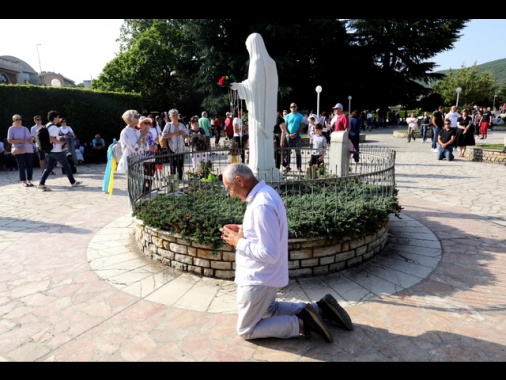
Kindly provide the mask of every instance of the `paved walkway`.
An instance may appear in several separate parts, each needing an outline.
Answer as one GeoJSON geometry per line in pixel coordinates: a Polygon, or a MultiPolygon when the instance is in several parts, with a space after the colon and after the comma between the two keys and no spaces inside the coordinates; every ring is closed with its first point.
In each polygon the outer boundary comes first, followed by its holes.
{"type": "MultiPolygon", "coordinates": [[[[116,189],[111,197],[101,191],[105,165],[79,166],[76,178],[85,182],[86,187],[70,188],[67,178],[58,173],[46,182],[54,191],[47,193],[19,186],[17,172],[0,172],[0,184],[3,196],[0,218],[0,361],[200,361],[301,362],[326,361],[506,361],[506,245],[504,241],[506,222],[506,168],[502,165],[470,162],[457,158],[454,162],[437,161],[429,143],[411,142],[392,137],[392,128],[367,132],[367,143],[396,149],[396,181],[403,210],[401,219],[391,217],[389,246],[383,253],[365,265],[332,275],[292,281],[280,294],[280,298],[294,300],[318,299],[330,291],[348,311],[355,325],[352,333],[330,326],[335,342],[329,345],[317,335],[310,339],[244,341],[236,335],[235,287],[233,283],[184,274],[162,267],[139,254],[131,235],[131,221],[126,194],[126,180],[121,174],[116,177],[116,189]]],[[[486,143],[503,143],[506,132],[490,132],[486,143]]],[[[41,175],[36,168],[35,180],[41,175]]]]}

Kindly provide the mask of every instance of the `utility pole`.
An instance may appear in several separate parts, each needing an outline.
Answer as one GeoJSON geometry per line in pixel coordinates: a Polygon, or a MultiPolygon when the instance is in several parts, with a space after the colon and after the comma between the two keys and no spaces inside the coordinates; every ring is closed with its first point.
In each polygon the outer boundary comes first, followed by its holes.
{"type": "Polygon", "coordinates": [[[38,57],[39,67],[39,74],[40,84],[43,84],[43,80],[41,76],[42,74],[41,63],[40,58],[39,49],[38,47],[42,44],[36,44],[37,53],[38,57]]]}

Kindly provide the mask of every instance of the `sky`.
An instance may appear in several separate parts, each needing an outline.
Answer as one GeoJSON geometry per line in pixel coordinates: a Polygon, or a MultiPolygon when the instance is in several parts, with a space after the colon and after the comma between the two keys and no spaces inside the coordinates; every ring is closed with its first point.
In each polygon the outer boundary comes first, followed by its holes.
{"type": "MultiPolygon", "coordinates": [[[[26,62],[36,71],[46,71],[58,73],[78,84],[84,81],[98,78],[106,64],[116,57],[120,46],[116,41],[120,35],[120,29],[124,19],[59,19],[54,22],[49,22],[44,19],[0,19],[0,29],[2,33],[0,40],[0,56],[7,55],[16,57],[26,62]]],[[[434,71],[458,69],[463,66],[468,67],[506,58],[506,49],[502,46],[506,30],[506,19],[472,19],[461,32],[462,36],[454,45],[452,50],[438,54],[430,60],[438,65],[434,71]]]]}
{"type": "Polygon", "coordinates": [[[46,19],[0,19],[0,56],[7,55],[16,57],[26,62],[37,72],[45,71],[58,73],[78,84],[86,80],[97,79],[107,63],[114,59],[119,51],[119,45],[116,41],[119,37],[123,19],[58,19],[50,22],[46,19]]]}

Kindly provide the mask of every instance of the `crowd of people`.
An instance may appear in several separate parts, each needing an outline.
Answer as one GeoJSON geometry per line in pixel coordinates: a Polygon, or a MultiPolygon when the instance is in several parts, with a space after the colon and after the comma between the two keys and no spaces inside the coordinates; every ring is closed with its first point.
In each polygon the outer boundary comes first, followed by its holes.
{"type": "Polygon", "coordinates": [[[47,115],[48,123],[46,126],[42,125],[42,117],[39,115],[33,116],[34,124],[30,129],[23,125],[23,119],[21,115],[17,114],[12,116],[12,126],[8,127],[7,137],[5,138],[0,150],[9,151],[8,155],[3,155],[6,162],[7,169],[11,171],[18,170],[20,183],[25,187],[34,187],[33,178],[34,161],[41,169],[41,176],[37,188],[43,191],[48,191],[51,189],[45,185],[45,182],[50,175],[55,175],[53,170],[58,162],[61,166],[63,171],[67,176],[72,187],[80,186],[82,182],[76,180],[73,175],[74,171],[71,168],[68,157],[74,157],[68,150],[73,150],[77,140],[75,135],[71,127],[66,125],[66,121],[61,117],[57,111],[49,111],[47,115]],[[47,128],[48,134],[48,144],[53,148],[45,150],[43,150],[38,139],[38,133],[41,128],[47,128]]]}
{"type": "Polygon", "coordinates": [[[486,139],[488,134],[488,129],[492,126],[494,115],[489,107],[474,107],[472,110],[465,108],[460,111],[456,105],[453,106],[447,111],[442,104],[430,115],[425,111],[422,117],[418,117],[412,112],[407,120],[408,128],[407,142],[416,141],[416,131],[420,129],[420,135],[424,144],[427,140],[427,133],[430,129],[432,133],[431,144],[431,152],[438,153],[437,159],[451,161],[455,159],[454,150],[458,152],[458,157],[464,157],[467,146],[472,146],[476,145],[475,138],[486,139]]]}
{"type": "MultiPolygon", "coordinates": [[[[33,116],[33,124],[30,128],[23,125],[23,119],[21,115],[17,114],[12,116],[11,135],[7,134],[0,142],[0,171],[20,171],[38,168],[43,172],[46,167],[46,153],[41,149],[36,140],[37,131],[41,128],[51,124],[51,121],[47,118],[48,124],[43,124],[43,119],[41,115],[37,115],[33,116]],[[15,138],[10,138],[15,134],[26,133],[27,129],[33,140],[28,139],[24,148],[19,147],[17,143],[13,143],[9,140],[20,140],[15,138]],[[24,156],[25,153],[32,156],[24,156]]],[[[76,173],[76,166],[86,163],[94,163],[107,162],[104,154],[97,153],[102,147],[106,147],[105,141],[98,135],[89,143],[81,143],[72,127],[67,124],[66,118],[60,117],[56,125],[58,128],[58,135],[67,140],[62,149],[66,156],[72,171],[76,173]]],[[[62,167],[62,174],[66,171],[58,161],[54,167],[62,167]]],[[[31,181],[26,180],[26,186],[31,187],[31,181]]],[[[51,170],[49,175],[56,175],[55,171],[51,170]]]]}
{"type": "MultiPolygon", "coordinates": [[[[349,131],[350,151],[355,161],[359,160],[359,144],[360,132],[380,128],[387,123],[377,112],[377,117],[370,111],[353,110],[350,116],[345,112],[342,104],[338,103],[332,108],[333,114],[331,119],[324,110],[318,116],[312,110],[299,112],[297,105],[292,103],[289,110],[278,111],[273,133],[276,168],[282,169],[285,175],[292,171],[291,150],[295,149],[295,164],[298,171],[302,173],[302,159],[300,151],[302,144],[302,134],[307,134],[312,147],[317,124],[323,126],[321,130],[329,145],[331,132],[345,130],[349,131]]],[[[446,111],[442,105],[432,114],[426,111],[422,115],[410,114],[403,118],[395,111],[385,112],[389,124],[406,124],[408,128],[407,142],[416,141],[418,133],[423,143],[430,141],[432,152],[438,153],[438,159],[454,160],[453,150],[457,150],[459,157],[463,157],[466,151],[466,147],[475,145],[475,139],[486,139],[494,118],[494,114],[489,107],[476,107],[459,111],[455,105],[446,111]],[[443,149],[438,135],[444,128],[444,122],[447,118],[450,122],[450,127],[455,137],[453,142],[443,149]]],[[[200,161],[209,161],[213,139],[215,147],[231,145],[232,162],[248,163],[248,157],[245,151],[249,142],[248,127],[243,110],[239,108],[227,113],[222,117],[210,116],[206,110],[186,120],[183,115],[178,115],[178,122],[182,123],[187,135],[184,140],[185,147],[193,147],[202,153],[194,160],[194,171],[198,168],[200,161]],[[206,150],[201,142],[192,138],[199,133],[205,141],[206,150]],[[198,133],[194,126],[198,126],[198,133]]],[[[76,172],[75,166],[86,163],[108,163],[107,150],[112,143],[107,143],[100,134],[96,134],[94,139],[88,143],[81,143],[73,129],[63,117],[58,124],[59,134],[67,136],[68,141],[62,150],[66,153],[72,172],[76,172]]],[[[25,170],[29,167],[28,156],[16,156],[16,148],[6,136],[0,143],[0,170],[8,171],[25,170]],[[22,157],[26,157],[24,163],[19,161],[22,157]]],[[[149,114],[152,124],[151,131],[157,146],[159,138],[166,125],[171,123],[168,111],[157,115],[149,114]]],[[[31,168],[40,167],[42,173],[46,166],[46,156],[34,140],[31,147],[27,147],[27,154],[32,154],[31,168]]],[[[28,131],[34,137],[38,129],[44,126],[40,115],[33,116],[34,125],[28,131]]],[[[29,175],[26,171],[22,181],[29,187],[32,181],[24,178],[29,175]]],[[[21,115],[15,115],[13,126],[22,121],[21,115]]],[[[175,169],[181,173],[181,162],[175,169]]],[[[50,175],[55,175],[54,170],[50,170],[50,175]]],[[[63,166],[56,161],[56,166],[63,166]]],[[[322,148],[320,143],[317,148],[322,148]]]]}

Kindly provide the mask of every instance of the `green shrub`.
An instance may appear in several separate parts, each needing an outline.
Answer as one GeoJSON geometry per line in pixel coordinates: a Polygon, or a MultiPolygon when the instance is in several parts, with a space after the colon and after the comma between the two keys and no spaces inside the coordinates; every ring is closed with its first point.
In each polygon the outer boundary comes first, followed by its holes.
{"type": "MultiPolygon", "coordinates": [[[[349,236],[357,238],[376,232],[384,225],[392,213],[398,217],[402,208],[398,202],[396,189],[393,196],[387,196],[390,189],[349,181],[337,184],[317,184],[307,183],[303,185],[283,185],[278,188],[287,210],[289,233],[289,238],[333,238],[339,241],[349,236]]],[[[242,224],[246,204],[238,199],[230,197],[222,191],[199,191],[190,195],[176,196],[169,194],[142,201],[134,205],[133,215],[151,227],[178,234],[185,238],[216,249],[223,245],[219,229],[226,224],[242,224]]]]}

